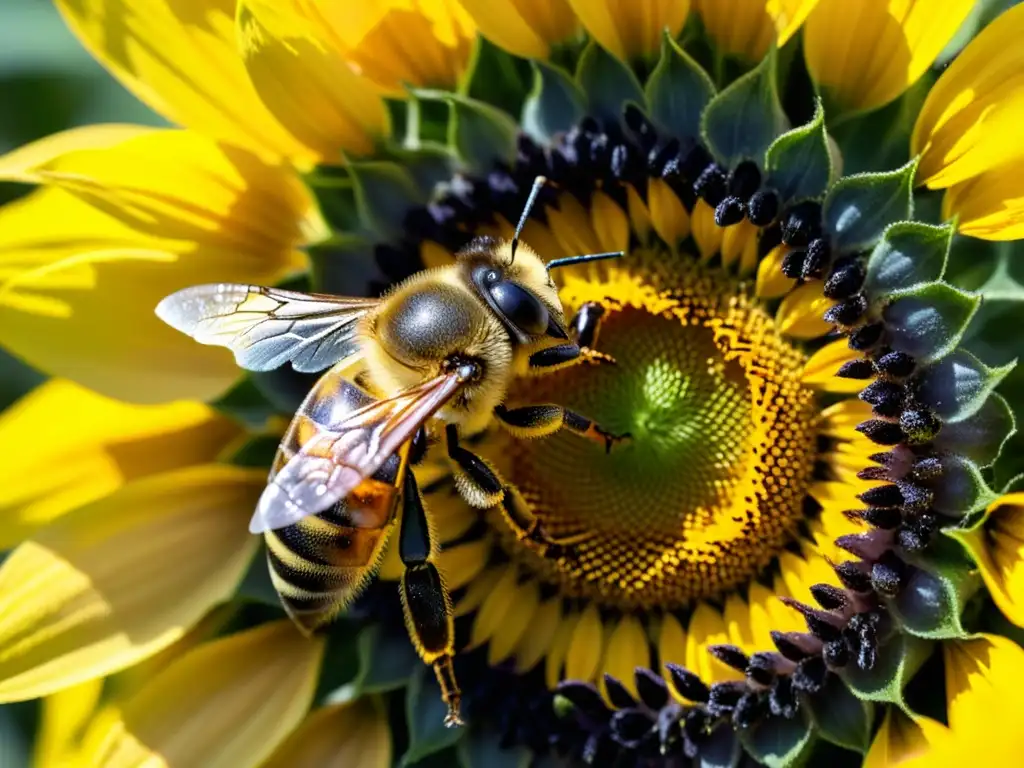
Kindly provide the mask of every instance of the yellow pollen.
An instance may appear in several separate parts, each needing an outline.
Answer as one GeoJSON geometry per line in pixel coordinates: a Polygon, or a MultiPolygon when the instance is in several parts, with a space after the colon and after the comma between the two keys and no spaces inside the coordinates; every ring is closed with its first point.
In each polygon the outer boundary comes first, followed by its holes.
{"type": "Polygon", "coordinates": [[[521,492],[550,536],[590,533],[570,557],[547,559],[521,544],[495,519],[504,550],[540,580],[555,585],[562,596],[587,598],[617,609],[673,609],[718,596],[755,577],[795,534],[816,455],[817,406],[813,392],[799,383],[805,357],[776,331],[771,316],[750,295],[750,288],[725,274],[658,251],[642,251],[611,267],[592,265],[565,276],[560,295],[570,311],[587,301],[601,301],[608,309],[597,347],[617,359],[617,365],[581,365],[559,373],[520,381],[509,395],[510,406],[549,402],[564,404],[616,433],[629,432],[633,438],[606,455],[600,447],[565,432],[530,442],[493,434],[480,449],[521,492]]]}

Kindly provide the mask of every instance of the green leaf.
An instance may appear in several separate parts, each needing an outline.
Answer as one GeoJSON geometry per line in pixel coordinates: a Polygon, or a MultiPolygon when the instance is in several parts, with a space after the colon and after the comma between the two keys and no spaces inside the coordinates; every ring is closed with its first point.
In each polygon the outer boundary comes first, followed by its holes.
{"type": "Polygon", "coordinates": [[[451,179],[457,160],[449,149],[443,145],[431,142],[421,142],[414,148],[389,148],[384,158],[394,160],[406,170],[412,178],[424,200],[430,199],[437,184],[451,179]]]}
{"type": "Polygon", "coordinates": [[[730,168],[745,158],[762,166],[766,152],[775,140],[788,129],[788,122],[780,104],[776,82],[776,57],[774,51],[768,54],[757,67],[737,79],[713,98],[707,106],[702,116],[701,130],[705,143],[719,162],[730,168]]]}
{"type": "Polygon", "coordinates": [[[870,744],[873,719],[873,705],[853,695],[841,679],[836,675],[829,675],[825,688],[812,701],[813,716],[819,732],[825,739],[833,743],[861,753],[866,753],[870,744]]]}
{"type": "Polygon", "coordinates": [[[871,247],[880,239],[888,225],[912,218],[912,186],[918,160],[913,160],[897,170],[881,173],[869,173],[847,176],[838,180],[826,195],[823,208],[823,218],[826,231],[831,234],[835,248],[841,252],[860,251],[871,247]]]}
{"type": "Polygon", "coordinates": [[[351,176],[353,192],[360,220],[364,226],[369,228],[378,240],[393,241],[400,237],[405,219],[410,209],[425,203],[425,197],[418,188],[412,176],[399,164],[386,161],[350,161],[347,167],[351,176]]]}
{"type": "Polygon", "coordinates": [[[261,540],[259,550],[252,560],[247,571],[235,593],[235,599],[253,602],[276,608],[283,612],[283,608],[278,594],[270,578],[265,542],[261,540]]]}
{"type": "Polygon", "coordinates": [[[958,349],[919,373],[914,382],[919,400],[934,410],[944,421],[955,422],[970,417],[982,407],[992,391],[1015,368],[1015,362],[994,369],[986,365],[966,350],[958,349]]]}
{"type": "Polygon", "coordinates": [[[240,422],[250,429],[255,430],[263,428],[266,423],[267,419],[278,414],[280,410],[272,404],[254,382],[250,374],[242,378],[228,391],[210,404],[215,409],[240,422]]]}
{"type": "Polygon", "coordinates": [[[884,702],[904,706],[903,688],[924,662],[931,651],[932,641],[899,632],[892,635],[879,649],[878,657],[873,668],[869,670],[862,670],[855,664],[850,664],[838,673],[855,696],[865,701],[884,702]]]}
{"type": "Polygon", "coordinates": [[[490,171],[498,161],[511,164],[515,160],[518,125],[508,113],[489,104],[447,91],[416,89],[412,94],[415,99],[428,101],[437,100],[448,104],[450,113],[447,141],[449,149],[465,169],[471,173],[484,174],[490,171]]]}
{"type": "Polygon", "coordinates": [[[942,278],[954,230],[953,225],[936,226],[910,221],[902,221],[891,225],[885,230],[879,243],[875,246],[867,263],[867,273],[864,286],[867,296],[872,300],[922,283],[938,281],[942,278]]]}
{"type": "Polygon", "coordinates": [[[586,97],[569,75],[560,68],[538,61],[533,61],[534,81],[533,87],[524,105],[522,115],[522,126],[525,133],[537,141],[547,143],[558,133],[567,131],[580,122],[586,111],[586,97]]]}
{"type": "Polygon", "coordinates": [[[739,739],[748,753],[761,763],[771,768],[784,768],[801,764],[813,747],[815,736],[812,725],[802,708],[796,717],[789,719],[773,716],[769,716],[750,729],[742,729],[738,731],[739,739]]]}
{"type": "Polygon", "coordinates": [[[247,435],[242,443],[231,446],[232,450],[226,455],[219,457],[220,461],[237,466],[260,469],[265,469],[271,465],[276,455],[280,441],[280,435],[266,433],[247,435]]]}
{"type": "Polygon", "coordinates": [[[624,105],[631,101],[646,110],[644,92],[639,82],[631,69],[592,40],[584,51],[577,66],[576,81],[580,89],[586,96],[588,114],[610,125],[624,125],[623,118],[624,105]]]}
{"type": "Polygon", "coordinates": [[[914,356],[921,364],[937,360],[950,353],[957,347],[971,319],[979,307],[981,299],[978,295],[964,292],[940,281],[914,287],[898,293],[883,310],[883,317],[891,338],[891,347],[914,356]]]}
{"type": "Polygon", "coordinates": [[[824,120],[824,111],[819,98],[816,102],[814,116],[809,123],[791,130],[776,139],[767,150],[765,156],[765,168],[768,177],[767,184],[777,190],[783,201],[818,198],[823,195],[831,182],[832,174],[832,162],[824,120]]]}
{"type": "Polygon", "coordinates": [[[906,555],[911,568],[906,582],[897,597],[886,602],[891,614],[906,632],[919,637],[933,639],[957,639],[967,637],[961,619],[964,607],[980,586],[980,579],[972,563],[960,547],[946,537],[937,536],[925,552],[906,555]]]}
{"type": "Polygon", "coordinates": [[[701,116],[706,106],[715,95],[716,89],[710,77],[666,32],[662,41],[660,60],[646,83],[645,90],[651,117],[660,130],[682,139],[696,139],[700,137],[701,116]]]}
{"type": "Polygon", "coordinates": [[[518,746],[502,748],[494,732],[480,729],[471,729],[467,737],[461,740],[456,747],[460,768],[526,768],[531,764],[532,754],[526,747],[518,746]]]}
{"type": "Polygon", "coordinates": [[[445,726],[446,706],[442,699],[440,690],[429,669],[422,664],[411,674],[406,691],[406,715],[409,733],[409,745],[401,760],[401,766],[408,766],[425,757],[456,744],[465,734],[466,728],[449,728],[445,726]]]}
{"type": "Polygon", "coordinates": [[[963,456],[947,455],[941,457],[942,475],[933,485],[934,496],[932,507],[938,512],[954,517],[962,517],[984,508],[996,498],[997,494],[990,489],[976,464],[963,456]]]}
{"type": "Polygon", "coordinates": [[[376,264],[374,255],[375,245],[368,239],[362,236],[340,232],[327,241],[306,249],[311,263],[311,272],[310,277],[313,290],[340,295],[362,296],[367,294],[367,288],[373,280],[381,280],[383,276],[376,264]]]}
{"type": "Polygon", "coordinates": [[[357,650],[360,663],[360,670],[355,682],[359,694],[384,692],[404,687],[416,671],[423,666],[410,641],[406,636],[385,632],[378,626],[372,626],[361,632],[357,645],[357,650]]]}
{"type": "Polygon", "coordinates": [[[481,35],[477,35],[472,53],[462,85],[458,91],[468,97],[477,101],[489,104],[512,113],[518,113],[527,95],[531,80],[529,62],[516,57],[491,42],[481,35]]]}
{"type": "Polygon", "coordinates": [[[944,425],[933,442],[937,449],[961,455],[983,468],[990,466],[999,457],[1001,448],[1015,429],[1015,417],[1011,408],[1003,396],[996,392],[991,394],[978,411],[969,418],[956,422],[944,425]]]}
{"type": "Polygon", "coordinates": [[[726,722],[718,725],[705,740],[701,743],[695,763],[695,768],[734,768],[738,762],[742,753],[740,743],[735,730],[730,723],[726,722]]]}
{"type": "Polygon", "coordinates": [[[366,225],[361,218],[361,213],[358,207],[353,181],[347,167],[320,165],[303,176],[307,187],[316,199],[320,213],[329,226],[332,232],[355,232],[364,230],[366,225]]]}

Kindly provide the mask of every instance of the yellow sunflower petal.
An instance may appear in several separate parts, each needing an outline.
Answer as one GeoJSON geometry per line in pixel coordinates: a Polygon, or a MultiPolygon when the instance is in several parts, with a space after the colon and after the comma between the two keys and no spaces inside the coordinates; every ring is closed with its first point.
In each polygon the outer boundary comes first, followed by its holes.
{"type": "MultiPolygon", "coordinates": [[[[673,248],[684,238],[690,234],[690,217],[679,198],[671,189],[666,182],[660,179],[650,179],[648,183],[648,199],[650,222],[654,229],[664,242],[673,248]]],[[[645,210],[640,202],[640,210],[645,210]]],[[[637,216],[633,216],[634,222],[637,216]]]]}
{"type": "Polygon", "coordinates": [[[287,157],[304,164],[312,159],[307,149],[281,126],[258,99],[234,44],[234,0],[55,0],[70,28],[90,50],[134,95],[174,122],[221,140],[247,147],[265,157],[287,157]]]}
{"type": "Polygon", "coordinates": [[[368,155],[373,149],[375,139],[387,133],[388,119],[384,103],[371,83],[357,74],[316,36],[313,27],[300,8],[300,0],[244,0],[238,5],[237,24],[240,52],[253,84],[261,99],[282,124],[322,161],[338,163],[342,152],[368,155]]]}
{"type": "Polygon", "coordinates": [[[468,63],[476,30],[471,17],[455,0],[364,0],[355,4],[349,0],[300,0],[323,39],[329,41],[339,56],[379,86],[398,95],[404,95],[406,85],[444,87],[454,86],[468,63]]]}
{"type": "Polygon", "coordinates": [[[726,228],[723,233],[720,251],[723,268],[729,268],[735,263],[742,260],[744,253],[751,248],[756,250],[758,229],[745,218],[741,223],[726,228]]]}
{"type": "Polygon", "coordinates": [[[261,472],[210,465],[171,472],[133,482],[116,493],[57,519],[34,538],[20,545],[0,569],[0,699],[10,701],[33,698],[130,666],[175,642],[214,605],[233,594],[255,551],[257,539],[248,534],[246,522],[266,479],[261,472]]]}
{"type": "Polygon", "coordinates": [[[0,157],[0,178],[58,187],[158,242],[177,240],[188,244],[192,250],[215,246],[240,251],[254,273],[268,275],[284,267],[293,268],[292,249],[303,241],[323,237],[327,231],[315,208],[315,203],[297,175],[286,166],[269,164],[250,152],[220,144],[194,132],[169,129],[136,128],[130,135],[118,130],[121,140],[95,147],[95,127],[71,129],[0,157]]]}
{"type": "Polygon", "coordinates": [[[716,609],[705,603],[700,603],[692,615],[687,629],[686,648],[686,668],[700,676],[705,683],[710,684],[717,682],[742,678],[743,674],[727,666],[711,655],[707,648],[711,645],[730,643],[728,630],[723,615],[716,609]]]}
{"type": "Polygon", "coordinates": [[[602,674],[598,681],[599,688],[605,693],[604,673],[615,678],[636,697],[639,698],[635,681],[635,671],[638,667],[649,668],[651,663],[648,638],[640,621],[634,614],[624,614],[617,622],[610,635],[601,670],[602,674]]]}
{"type": "Polygon", "coordinates": [[[388,768],[392,765],[391,730],[380,698],[364,697],[351,702],[324,707],[311,713],[277,749],[261,768],[388,768]]]}
{"type": "Polygon", "coordinates": [[[595,678],[604,652],[604,628],[596,605],[589,603],[584,609],[572,632],[567,649],[565,663],[565,678],[592,682],[595,678]]]}
{"type": "Polygon", "coordinates": [[[773,41],[780,47],[795,33],[819,0],[696,0],[695,8],[700,14],[706,30],[720,52],[752,61],[760,60],[767,52],[773,41]]]}
{"type": "Polygon", "coordinates": [[[929,755],[931,748],[943,738],[947,729],[942,724],[928,718],[919,716],[913,719],[896,707],[889,707],[864,762],[863,768],[890,768],[913,761],[918,758],[927,757],[934,759],[937,755],[929,755]]]}
{"type": "Polygon", "coordinates": [[[666,665],[670,663],[686,667],[686,634],[680,622],[674,615],[666,613],[663,617],[658,635],[658,657],[661,663],[661,673],[669,684],[669,688],[674,698],[680,701],[685,701],[684,697],[679,693],[671,683],[671,675],[666,665]]]}
{"type": "Polygon", "coordinates": [[[684,25],[689,9],[689,0],[646,0],[642,4],[631,0],[568,0],[580,21],[592,37],[612,54],[625,61],[636,57],[656,55],[659,51],[663,34],[667,33],[674,37],[678,35],[684,25]]]}
{"type": "Polygon", "coordinates": [[[492,543],[486,539],[478,539],[452,547],[443,548],[438,559],[438,567],[444,575],[445,583],[450,591],[459,589],[469,583],[484,570],[492,550],[492,543]]]}
{"type": "Polygon", "coordinates": [[[790,249],[783,245],[779,245],[772,249],[758,264],[755,288],[755,294],[759,297],[768,299],[781,297],[790,292],[796,285],[795,279],[786,276],[782,271],[781,266],[783,260],[790,249]]]}
{"type": "Polygon", "coordinates": [[[939,753],[952,765],[968,764],[982,756],[988,765],[1016,765],[1024,746],[1024,732],[1019,726],[1017,715],[1024,706],[1021,683],[1024,678],[1024,649],[1005,637],[994,635],[982,635],[970,640],[944,642],[942,646],[946,673],[946,688],[949,737],[939,753]]]}
{"type": "Polygon", "coordinates": [[[820,0],[807,19],[804,32],[805,59],[811,76],[836,104],[847,110],[870,110],[881,106],[896,98],[920,78],[951,39],[972,9],[975,0],[944,0],[940,8],[927,0],[893,0],[870,2],[851,2],[847,0],[820,0]]]}
{"type": "Polygon", "coordinates": [[[1019,140],[1019,130],[1024,111],[1024,48],[1018,44],[1024,31],[1024,6],[1016,5],[1005,12],[987,27],[956,57],[931,90],[915,124],[911,145],[912,154],[922,154],[918,170],[918,180],[932,188],[945,188],[1004,165],[1024,155],[1024,148],[1019,140]]]}
{"type": "MultiPolygon", "coordinates": [[[[580,614],[573,612],[564,615],[558,625],[545,658],[545,682],[548,689],[553,689],[562,678],[562,673],[569,647],[575,632],[576,627],[580,620],[580,614]]],[[[596,635],[600,640],[600,630],[596,635]]]]}
{"type": "Polygon", "coordinates": [[[719,252],[723,237],[723,230],[715,223],[714,210],[702,199],[698,199],[691,215],[691,225],[692,235],[697,244],[702,261],[706,262],[719,252]]]}
{"type": "Polygon", "coordinates": [[[1013,493],[1001,497],[988,508],[989,515],[983,527],[969,532],[955,532],[951,534],[962,541],[971,554],[976,563],[990,595],[1006,617],[1016,625],[1024,627],[1024,493],[1013,493]]]}
{"type": "Polygon", "coordinates": [[[69,381],[54,379],[45,383],[0,416],[0,550],[10,548],[56,517],[112,492],[133,479],[184,466],[212,462],[224,446],[241,432],[238,426],[205,405],[192,402],[179,402],[154,406],[135,406],[100,396],[69,381]]]}
{"type": "Polygon", "coordinates": [[[575,37],[578,29],[578,20],[566,0],[459,0],[482,34],[500,47],[524,58],[547,59],[551,46],[575,37]]]}
{"type": "Polygon", "coordinates": [[[55,692],[43,699],[39,734],[36,738],[33,765],[37,768],[48,768],[66,764],[85,726],[91,718],[100,700],[104,684],[104,678],[96,678],[55,692]]]}
{"type": "Polygon", "coordinates": [[[484,598],[479,610],[473,621],[470,642],[470,646],[477,646],[485,642],[502,629],[504,619],[514,608],[514,603],[518,589],[517,584],[517,575],[515,567],[506,567],[499,578],[484,598]]]}
{"type": "Polygon", "coordinates": [[[955,184],[947,190],[943,200],[943,219],[957,218],[957,229],[964,234],[982,239],[1000,241],[1024,239],[1024,159],[1019,159],[999,165],[974,177],[955,184]]]}
{"type": "Polygon", "coordinates": [[[323,639],[305,639],[289,621],[279,621],[208,643],[192,651],[158,674],[143,690],[129,700],[114,717],[97,719],[87,733],[80,759],[83,765],[101,765],[107,768],[127,768],[137,766],[206,766],[222,768],[251,768],[261,764],[302,720],[312,700],[324,650],[323,639]]]}
{"type": "Polygon", "coordinates": [[[804,367],[801,378],[804,384],[827,392],[847,394],[860,392],[868,382],[863,380],[839,377],[835,374],[843,364],[863,358],[863,353],[851,349],[845,338],[829,343],[817,350],[808,360],[804,367]]]}
{"type": "Polygon", "coordinates": [[[32,365],[51,374],[73,379],[102,393],[130,401],[156,403],[183,398],[207,400],[224,393],[241,375],[226,350],[202,346],[160,322],[152,311],[160,299],[179,288],[183,282],[205,282],[202,272],[191,272],[178,266],[185,257],[163,252],[131,250],[90,252],[22,273],[0,286],[0,344],[32,365]]]}
{"type": "Polygon", "coordinates": [[[521,672],[525,672],[533,668],[549,650],[553,643],[562,619],[561,598],[553,597],[541,603],[535,612],[530,628],[520,639],[516,652],[516,666],[521,672]]]}
{"type": "Polygon", "coordinates": [[[593,229],[599,241],[601,250],[605,252],[622,251],[628,249],[629,241],[629,222],[625,212],[604,192],[598,191],[593,194],[590,204],[590,214],[593,229]]]}
{"type": "Polygon", "coordinates": [[[512,610],[507,614],[499,629],[491,635],[487,651],[488,663],[494,666],[511,656],[520,640],[530,629],[540,602],[539,586],[535,580],[529,580],[518,587],[510,601],[512,610]]]}
{"type": "Polygon", "coordinates": [[[815,282],[809,282],[796,288],[785,296],[776,313],[776,323],[779,331],[794,338],[805,339],[815,338],[828,332],[832,326],[822,318],[823,314],[834,302],[823,296],[821,286],[815,282]]]}
{"type": "Polygon", "coordinates": [[[759,646],[755,640],[749,605],[738,593],[731,593],[727,596],[724,608],[723,617],[726,625],[730,643],[739,647],[749,654],[762,650],[764,646],[759,646]]]}

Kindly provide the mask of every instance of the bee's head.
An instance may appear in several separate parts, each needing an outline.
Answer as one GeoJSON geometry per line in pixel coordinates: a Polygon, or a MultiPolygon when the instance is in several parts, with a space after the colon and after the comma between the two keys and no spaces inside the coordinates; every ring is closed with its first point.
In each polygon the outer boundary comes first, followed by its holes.
{"type": "Polygon", "coordinates": [[[513,259],[512,242],[481,236],[472,242],[457,255],[469,280],[494,314],[503,324],[513,340],[521,344],[532,344],[546,337],[554,339],[568,339],[564,311],[555,286],[541,258],[526,245],[519,244],[513,259]]]}

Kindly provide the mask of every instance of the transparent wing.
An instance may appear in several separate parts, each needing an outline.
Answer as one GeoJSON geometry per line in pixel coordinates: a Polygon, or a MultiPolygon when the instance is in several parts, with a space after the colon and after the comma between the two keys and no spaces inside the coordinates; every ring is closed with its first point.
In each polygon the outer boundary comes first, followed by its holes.
{"type": "Polygon", "coordinates": [[[311,422],[313,433],[270,480],[260,499],[250,524],[250,532],[257,533],[287,527],[310,515],[318,514],[344,498],[383,465],[385,461],[413,437],[418,429],[459,391],[468,378],[463,369],[441,375],[402,392],[394,397],[375,401],[351,413],[342,421],[329,428],[319,423],[311,422]]]}
{"type": "Polygon", "coordinates": [[[157,315],[165,322],[204,344],[223,346],[232,350],[239,365],[247,370],[262,371],[274,369],[289,361],[298,372],[314,372],[323,370],[356,350],[355,332],[358,320],[378,303],[377,299],[339,297],[322,294],[310,294],[242,284],[221,283],[196,286],[181,290],[163,299],[156,308],[157,315]]]}

